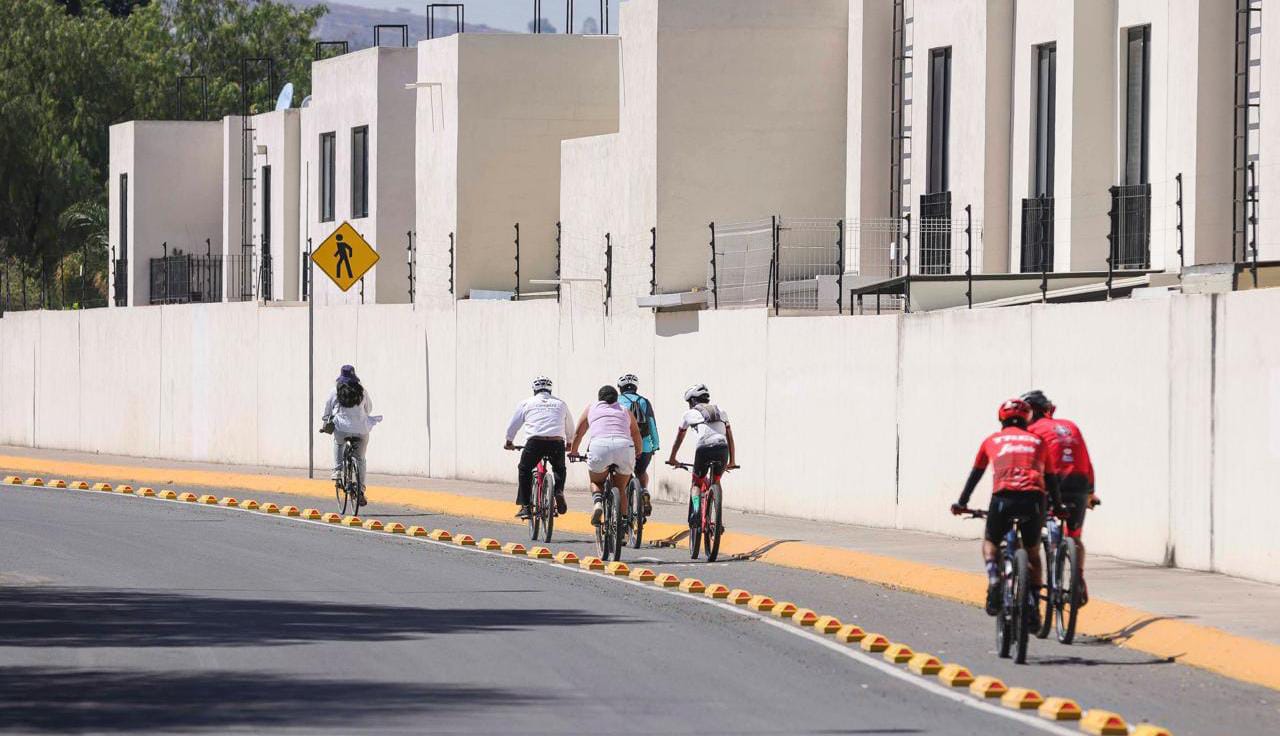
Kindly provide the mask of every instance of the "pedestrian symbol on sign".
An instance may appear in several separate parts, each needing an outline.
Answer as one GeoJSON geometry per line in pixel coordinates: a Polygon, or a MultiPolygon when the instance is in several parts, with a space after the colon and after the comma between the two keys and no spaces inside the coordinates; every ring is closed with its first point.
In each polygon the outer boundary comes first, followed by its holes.
{"type": "Polygon", "coordinates": [[[347,272],[347,278],[352,278],[352,270],[350,261],[350,257],[352,252],[352,247],[343,240],[343,234],[335,234],[336,242],[336,251],[337,265],[335,270],[336,274],[341,275],[344,265],[347,272]]]}
{"type": "Polygon", "coordinates": [[[369,272],[379,260],[379,255],[349,223],[343,222],[312,254],[311,259],[344,292],[348,290],[369,272]]]}

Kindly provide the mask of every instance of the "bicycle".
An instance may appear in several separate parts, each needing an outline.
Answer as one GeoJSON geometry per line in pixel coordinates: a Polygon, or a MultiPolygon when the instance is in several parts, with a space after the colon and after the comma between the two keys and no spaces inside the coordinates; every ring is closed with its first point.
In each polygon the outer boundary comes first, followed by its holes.
{"type": "MultiPolygon", "coordinates": [[[[1073,644],[1079,609],[1082,603],[1083,593],[1082,587],[1076,584],[1083,578],[1078,545],[1075,539],[1065,534],[1065,522],[1051,513],[1047,518],[1043,541],[1045,570],[1045,594],[1040,598],[1044,603],[1042,622],[1036,637],[1046,639],[1051,628],[1056,629],[1057,640],[1064,645],[1073,644]]],[[[1089,504],[1091,508],[1101,503],[1095,499],[1089,504]]]]}
{"type": "Polygon", "coordinates": [[[336,499],[343,515],[348,515],[348,508],[351,516],[357,513],[364,495],[364,490],[359,480],[359,458],[357,454],[360,441],[359,437],[349,436],[344,439],[341,464],[341,478],[335,486],[336,499]]]}
{"type": "MultiPolygon", "coordinates": [[[[721,479],[726,469],[735,469],[740,466],[727,467],[721,462],[713,460],[708,475],[694,478],[697,483],[696,495],[691,494],[690,505],[690,543],[691,559],[698,559],[700,543],[705,550],[708,562],[716,562],[724,527],[722,521],[722,492],[721,479]],[[697,510],[692,507],[695,499],[699,502],[697,510]],[[699,514],[695,520],[694,513],[699,514]]],[[[693,466],[686,463],[677,463],[673,466],[687,470],[692,473],[693,466]]]]}
{"type": "MultiPolygon", "coordinates": [[[[1005,535],[1000,544],[998,568],[1003,595],[1001,609],[996,618],[996,640],[998,656],[1007,659],[1013,650],[1016,663],[1025,665],[1030,632],[1030,620],[1031,608],[1028,595],[1030,583],[1029,557],[1021,542],[1020,525],[1025,520],[1014,516],[1011,528],[1005,535]]],[[[973,518],[985,518],[989,514],[986,510],[966,509],[964,513],[973,518]]]]}
{"type": "MultiPolygon", "coordinates": [[[[622,503],[619,497],[620,493],[614,481],[617,465],[609,465],[603,484],[604,492],[602,500],[603,506],[603,517],[600,524],[595,526],[596,551],[603,561],[615,560],[620,562],[628,523],[622,512],[622,503]]],[[[585,462],[587,457],[579,455],[570,455],[569,462],[585,462]]]]}
{"type": "MultiPolygon", "coordinates": [[[[551,543],[553,533],[554,521],[558,514],[554,498],[555,476],[547,457],[542,457],[534,470],[534,493],[532,506],[528,521],[532,541],[538,541],[540,532],[545,543],[551,543]]],[[[523,450],[524,446],[512,446],[515,451],[523,450]]]]}

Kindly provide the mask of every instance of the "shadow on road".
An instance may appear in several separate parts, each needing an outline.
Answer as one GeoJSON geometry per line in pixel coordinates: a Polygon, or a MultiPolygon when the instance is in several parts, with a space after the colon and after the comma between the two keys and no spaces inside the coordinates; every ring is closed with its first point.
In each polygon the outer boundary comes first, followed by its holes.
{"type": "Polygon", "coordinates": [[[545,700],[546,694],[447,684],[422,685],[382,682],[298,678],[293,676],[236,672],[121,671],[38,667],[0,667],[0,730],[127,732],[246,728],[257,730],[275,726],[312,731],[326,727],[349,731],[392,719],[408,727],[416,719],[523,705],[535,699],[545,700]]]}
{"type": "Polygon", "coordinates": [[[443,634],[527,630],[555,626],[579,627],[588,625],[637,623],[641,620],[570,609],[524,608],[436,608],[290,600],[250,599],[188,595],[167,592],[48,586],[0,586],[0,646],[32,647],[265,646],[336,640],[351,641],[395,641],[443,634]]]}

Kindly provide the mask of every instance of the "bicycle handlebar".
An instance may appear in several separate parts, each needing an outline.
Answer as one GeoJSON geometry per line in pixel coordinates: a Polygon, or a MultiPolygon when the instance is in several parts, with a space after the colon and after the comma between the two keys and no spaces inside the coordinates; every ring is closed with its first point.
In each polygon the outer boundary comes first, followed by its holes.
{"type": "MultiPolygon", "coordinates": [[[[688,463],[681,463],[679,462],[669,466],[692,472],[693,465],[688,463]]],[[[741,465],[736,464],[734,465],[727,465],[723,467],[725,471],[740,469],[741,465]]]]}

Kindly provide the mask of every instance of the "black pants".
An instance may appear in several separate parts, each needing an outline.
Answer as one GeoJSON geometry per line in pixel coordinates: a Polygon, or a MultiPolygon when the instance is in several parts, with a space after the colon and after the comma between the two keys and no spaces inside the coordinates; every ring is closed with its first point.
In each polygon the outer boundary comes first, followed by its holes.
{"type": "Polygon", "coordinates": [[[700,447],[696,448],[692,472],[694,477],[698,478],[706,476],[712,469],[713,464],[718,464],[720,471],[723,471],[728,462],[729,456],[729,450],[727,445],[700,447]]]}
{"type": "Polygon", "coordinates": [[[534,471],[540,459],[547,458],[554,473],[554,494],[563,495],[566,476],[566,448],[564,440],[554,439],[531,438],[526,441],[519,463],[519,475],[517,504],[530,505],[534,471]]]}

